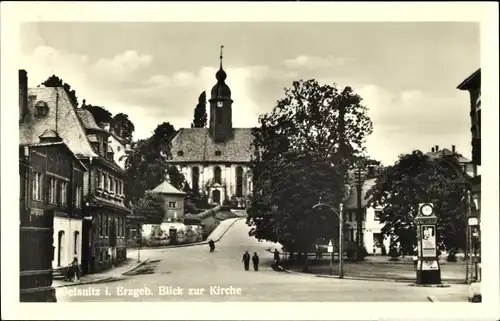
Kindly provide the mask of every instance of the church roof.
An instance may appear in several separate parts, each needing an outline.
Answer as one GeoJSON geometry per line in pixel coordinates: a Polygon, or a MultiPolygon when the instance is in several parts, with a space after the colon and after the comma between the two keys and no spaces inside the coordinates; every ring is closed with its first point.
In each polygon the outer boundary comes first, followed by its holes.
{"type": "Polygon", "coordinates": [[[171,194],[184,195],[187,193],[178,190],[176,188],[166,181],[165,181],[159,185],[151,191],[150,192],[150,193],[167,194],[171,194]]]}
{"type": "Polygon", "coordinates": [[[50,129],[55,132],[56,110],[56,101],[57,93],[59,93],[57,125],[57,132],[64,142],[75,155],[79,156],[96,157],[97,155],[93,150],[89,142],[77,116],[74,108],[68,96],[63,88],[47,87],[28,88],[28,94],[30,98],[34,98],[32,102],[28,103],[28,112],[26,116],[19,125],[19,145],[31,145],[40,143],[40,136],[49,134],[46,130],[50,129]],[[37,116],[35,112],[35,105],[40,102],[44,102],[48,108],[47,115],[37,116]]]}
{"type": "Polygon", "coordinates": [[[92,114],[89,110],[82,108],[75,109],[80,120],[85,129],[90,130],[94,130],[98,131],[105,132],[102,128],[98,126],[92,114]]]}
{"type": "Polygon", "coordinates": [[[181,128],[172,141],[172,145],[171,149],[172,157],[169,161],[178,163],[187,162],[250,162],[253,155],[253,149],[252,145],[253,139],[251,128],[233,128],[233,138],[224,142],[215,142],[210,135],[208,128],[181,128]]]}
{"type": "Polygon", "coordinates": [[[426,155],[433,159],[438,158],[440,158],[446,156],[455,156],[457,159],[459,163],[468,163],[472,162],[468,159],[459,154],[453,152],[446,148],[445,148],[443,149],[442,149],[437,152],[430,152],[426,153],[426,155]]]}

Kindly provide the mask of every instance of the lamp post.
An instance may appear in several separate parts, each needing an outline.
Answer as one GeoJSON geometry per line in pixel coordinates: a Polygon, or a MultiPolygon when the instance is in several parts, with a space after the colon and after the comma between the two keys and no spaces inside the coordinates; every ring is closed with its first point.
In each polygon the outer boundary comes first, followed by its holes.
{"type": "MultiPolygon", "coordinates": [[[[338,211],[332,206],[328,204],[324,203],[321,202],[321,197],[318,203],[311,208],[314,209],[321,207],[326,207],[333,211],[338,217],[339,221],[339,247],[338,251],[339,259],[339,278],[343,278],[343,246],[342,242],[343,236],[343,206],[342,202],[339,206],[339,211],[338,211]]],[[[331,254],[330,265],[330,275],[334,274],[333,273],[333,250],[331,254]]]]}

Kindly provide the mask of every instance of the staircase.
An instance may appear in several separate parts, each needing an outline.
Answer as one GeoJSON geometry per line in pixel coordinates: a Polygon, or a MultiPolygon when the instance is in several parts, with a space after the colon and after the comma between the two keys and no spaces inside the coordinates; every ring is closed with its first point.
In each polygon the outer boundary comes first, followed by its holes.
{"type": "Polygon", "coordinates": [[[65,278],[65,272],[64,268],[59,268],[57,269],[53,269],[52,272],[52,276],[53,280],[64,280],[65,278]]]}

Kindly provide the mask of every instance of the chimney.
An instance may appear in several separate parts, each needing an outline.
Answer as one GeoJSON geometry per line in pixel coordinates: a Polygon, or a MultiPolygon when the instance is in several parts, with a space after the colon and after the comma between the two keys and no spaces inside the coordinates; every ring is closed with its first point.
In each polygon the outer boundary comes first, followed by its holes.
{"type": "Polygon", "coordinates": [[[24,119],[24,117],[27,113],[28,109],[28,83],[27,72],[24,70],[19,70],[19,119],[20,121],[24,119]]]}
{"type": "Polygon", "coordinates": [[[456,151],[456,146],[454,145],[452,145],[452,151],[455,155],[456,151]]]}
{"type": "Polygon", "coordinates": [[[435,151],[438,152],[439,150],[439,146],[437,145],[435,145],[435,151]]]}
{"type": "Polygon", "coordinates": [[[84,98],[82,102],[81,108],[84,108],[86,105],[86,101],[84,98]]]}
{"type": "Polygon", "coordinates": [[[435,148],[433,146],[431,149],[432,154],[433,153],[435,152],[435,148]]]}

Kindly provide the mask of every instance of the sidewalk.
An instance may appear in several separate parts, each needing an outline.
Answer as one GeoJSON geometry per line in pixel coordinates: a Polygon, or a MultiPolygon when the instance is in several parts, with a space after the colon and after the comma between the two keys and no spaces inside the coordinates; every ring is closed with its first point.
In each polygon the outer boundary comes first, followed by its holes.
{"type": "MultiPolygon", "coordinates": [[[[367,259],[366,261],[354,262],[344,262],[343,271],[346,278],[369,280],[380,280],[396,282],[415,282],[416,276],[416,272],[411,261],[407,263],[404,261],[381,261],[367,259]]],[[[443,283],[454,284],[460,284],[464,282],[466,268],[464,263],[448,263],[441,266],[441,278],[443,283]]],[[[328,258],[316,261],[313,259],[309,261],[309,269],[308,274],[314,274],[318,276],[330,276],[330,263],[328,258]]],[[[296,262],[285,262],[284,267],[291,272],[302,272],[303,265],[296,262]]],[[[337,276],[339,273],[338,261],[333,261],[333,276],[337,276]]],[[[388,257],[381,257],[387,259],[388,257]]]]}
{"type": "Polygon", "coordinates": [[[136,258],[130,253],[128,258],[123,262],[119,265],[114,268],[104,271],[98,273],[90,274],[81,277],[79,282],[69,282],[61,280],[53,280],[52,286],[55,288],[65,287],[78,285],[105,282],[115,278],[121,277],[124,274],[139,267],[141,265],[148,261],[148,258],[143,259],[138,263],[136,258]]]}

